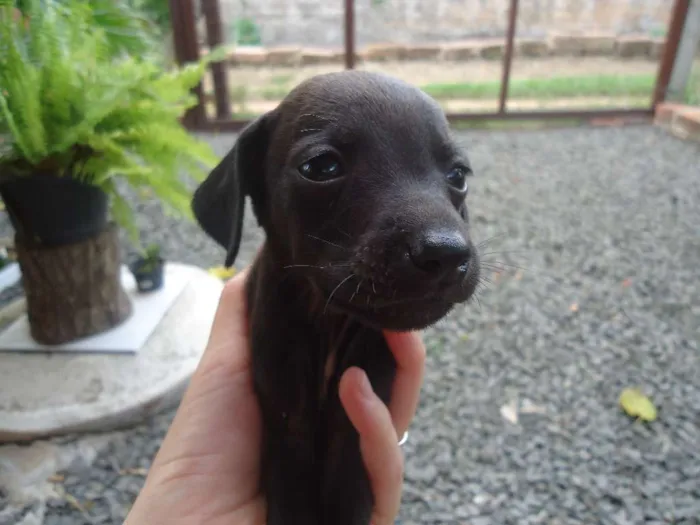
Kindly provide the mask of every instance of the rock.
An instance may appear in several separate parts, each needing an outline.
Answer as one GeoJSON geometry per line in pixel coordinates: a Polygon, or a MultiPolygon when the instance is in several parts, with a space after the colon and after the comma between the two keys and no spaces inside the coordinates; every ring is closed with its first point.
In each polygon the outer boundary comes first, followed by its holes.
{"type": "Polygon", "coordinates": [[[437,467],[433,464],[429,463],[422,465],[418,465],[409,462],[406,466],[406,477],[408,480],[422,482],[428,482],[435,479],[438,473],[437,467]]]}
{"type": "Polygon", "coordinates": [[[360,54],[362,59],[371,62],[382,62],[400,60],[404,57],[405,49],[405,45],[397,44],[385,43],[387,44],[375,44],[367,46],[360,54]]]}
{"type": "Polygon", "coordinates": [[[544,57],[549,55],[550,51],[549,43],[545,40],[537,40],[533,39],[527,40],[526,39],[520,40],[516,39],[514,43],[514,52],[516,56],[531,57],[544,57]]]}
{"type": "Polygon", "coordinates": [[[51,477],[57,472],[77,464],[91,464],[98,453],[107,447],[110,438],[106,436],[91,436],[77,442],[62,445],[49,441],[37,441],[29,446],[5,445],[0,447],[0,485],[9,501],[15,504],[36,501],[58,496],[51,477]]]}
{"type": "Polygon", "coordinates": [[[261,66],[266,64],[268,60],[268,52],[265,48],[255,47],[238,47],[232,52],[228,54],[228,62],[235,66],[261,66]]]}
{"type": "MultiPolygon", "coordinates": [[[[700,361],[698,357],[699,323],[685,324],[677,311],[662,307],[664,303],[696,305],[700,290],[697,274],[700,246],[695,240],[700,219],[697,145],[674,138],[653,125],[598,128],[593,127],[532,131],[454,131],[481,175],[472,181],[472,214],[489,218],[475,225],[474,234],[486,261],[523,266],[525,275],[516,287],[509,271],[481,292],[480,305],[472,303],[456,308],[443,322],[422,332],[429,349],[419,407],[405,447],[407,481],[397,522],[403,525],[605,524],[623,508],[632,524],[694,523],[697,516],[700,424],[700,361]],[[660,396],[660,418],[652,427],[631,422],[614,406],[622,388],[635,385],[647,387],[660,396]],[[537,414],[519,431],[499,414],[500,405],[517,396],[547,408],[546,416],[537,414]],[[449,332],[468,333],[468,340],[445,337],[449,332]],[[568,309],[574,299],[582,307],[574,317],[568,309]],[[635,276],[630,287],[620,285],[629,276],[635,276]],[[452,451],[452,465],[446,465],[446,450],[452,451]],[[557,262],[546,266],[548,254],[557,262]]],[[[131,476],[135,484],[115,490],[114,469],[148,467],[173,417],[171,413],[157,415],[130,429],[102,451],[90,468],[73,477],[67,491],[80,501],[93,481],[109,487],[89,512],[107,524],[122,523],[141,477],[131,476]]],[[[207,267],[221,263],[223,251],[187,222],[161,216],[158,207],[144,205],[137,214],[149,241],[162,242],[173,256],[207,267]]],[[[64,500],[64,504],[47,506],[43,525],[86,524],[87,518],[64,500]]],[[[245,263],[252,260],[263,237],[248,206],[243,249],[245,263]]],[[[0,523],[15,525],[24,505],[6,503],[0,486],[0,523]]],[[[207,136],[221,156],[229,151],[235,136],[221,132],[207,136]]]]}
{"type": "Polygon", "coordinates": [[[292,67],[301,65],[302,55],[302,49],[299,47],[280,47],[278,48],[272,48],[268,49],[267,56],[266,65],[278,67],[292,67]]]}
{"type": "Polygon", "coordinates": [[[306,48],[302,50],[300,61],[302,66],[330,64],[339,64],[343,62],[345,57],[345,54],[343,50],[328,49],[320,49],[306,48]]]}
{"type": "Polygon", "coordinates": [[[445,61],[464,61],[476,59],[480,56],[482,46],[477,42],[470,41],[472,42],[455,42],[443,45],[440,55],[440,58],[445,61]]]}
{"type": "Polygon", "coordinates": [[[646,58],[651,54],[652,44],[653,42],[651,38],[636,35],[638,36],[628,36],[618,37],[615,43],[615,54],[622,58],[636,58],[641,57],[646,58]]]}
{"type": "Polygon", "coordinates": [[[580,35],[564,34],[554,34],[551,39],[551,46],[554,55],[561,56],[585,56],[608,55],[612,54],[615,48],[616,38],[614,34],[584,34],[580,35]]]}
{"type": "Polygon", "coordinates": [[[480,53],[481,58],[488,60],[497,60],[502,58],[504,54],[505,50],[505,42],[488,42],[490,43],[485,43],[481,46],[480,53]]]}
{"type": "Polygon", "coordinates": [[[665,39],[660,38],[652,39],[651,44],[649,51],[649,58],[653,60],[657,60],[661,58],[665,45],[665,39]]]}
{"type": "Polygon", "coordinates": [[[432,45],[427,44],[423,45],[408,45],[403,51],[402,55],[405,60],[413,60],[417,61],[422,60],[434,60],[440,57],[441,50],[441,46],[436,44],[432,45]]]}

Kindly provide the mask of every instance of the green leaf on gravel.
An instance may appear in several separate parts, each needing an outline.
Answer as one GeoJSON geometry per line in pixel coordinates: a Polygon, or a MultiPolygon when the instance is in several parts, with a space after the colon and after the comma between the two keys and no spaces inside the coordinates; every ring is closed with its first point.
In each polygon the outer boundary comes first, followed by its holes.
{"type": "Polygon", "coordinates": [[[655,421],[657,414],[656,408],[649,398],[642,393],[638,388],[627,388],[622,391],[619,400],[620,406],[629,416],[638,418],[647,421],[655,421]]]}

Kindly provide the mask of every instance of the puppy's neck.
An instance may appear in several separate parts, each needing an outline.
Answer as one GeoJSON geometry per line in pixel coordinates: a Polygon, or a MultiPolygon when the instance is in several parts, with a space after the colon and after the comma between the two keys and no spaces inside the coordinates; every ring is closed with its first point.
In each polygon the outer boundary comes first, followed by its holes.
{"type": "Polygon", "coordinates": [[[270,244],[266,243],[261,250],[254,264],[258,293],[274,294],[287,300],[287,304],[299,315],[303,316],[306,322],[320,329],[326,329],[339,325],[344,325],[349,322],[359,322],[352,316],[335,308],[308,277],[308,269],[294,265],[284,253],[274,249],[270,244]]]}
{"type": "Polygon", "coordinates": [[[370,333],[379,331],[362,323],[358,319],[327,304],[327,300],[320,291],[316,289],[303,271],[294,271],[288,267],[287,259],[276,255],[266,244],[260,252],[251,270],[248,283],[248,306],[253,320],[265,323],[259,316],[273,316],[276,320],[281,321],[279,329],[293,332],[295,341],[303,340],[313,352],[312,361],[318,364],[319,382],[319,399],[325,399],[330,384],[339,380],[338,372],[344,368],[348,355],[348,349],[357,338],[368,337],[370,333]]]}

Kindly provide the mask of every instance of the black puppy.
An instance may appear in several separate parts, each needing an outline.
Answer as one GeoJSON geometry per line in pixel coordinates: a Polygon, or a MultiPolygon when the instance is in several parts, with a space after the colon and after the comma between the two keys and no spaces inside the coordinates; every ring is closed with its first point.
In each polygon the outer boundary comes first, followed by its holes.
{"type": "Polygon", "coordinates": [[[479,257],[469,235],[466,199],[469,160],[451,139],[448,123],[439,105],[424,93],[402,81],[380,74],[353,71],[317,76],[297,86],[277,108],[247,125],[232,149],[195,192],[192,209],[203,230],[227,249],[226,265],[232,264],[240,246],[245,197],[249,195],[257,220],[267,237],[246,281],[255,387],[263,415],[264,434],[261,488],[268,501],[268,525],[367,525],[374,501],[360,453],[358,436],[340,403],[337,384],[343,372],[353,365],[365,370],[376,393],[388,404],[396,366],[381,329],[400,331],[426,328],[473,295],[479,279],[479,257]]]}

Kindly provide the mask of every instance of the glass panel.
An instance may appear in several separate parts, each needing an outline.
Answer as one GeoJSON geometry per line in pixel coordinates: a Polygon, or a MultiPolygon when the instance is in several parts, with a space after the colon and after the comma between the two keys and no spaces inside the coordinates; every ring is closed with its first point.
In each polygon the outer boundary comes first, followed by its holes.
{"type": "MultiPolygon", "coordinates": [[[[240,119],[252,118],[274,108],[288,92],[304,79],[320,73],[342,70],[344,66],[344,2],[336,0],[332,2],[296,0],[291,1],[271,0],[219,0],[225,43],[229,48],[228,75],[229,90],[234,117],[240,119]]],[[[205,92],[211,97],[207,113],[214,116],[213,85],[209,77],[205,84],[205,92]]],[[[205,35],[204,21],[200,21],[199,35],[205,35]]]]}
{"type": "MultiPolygon", "coordinates": [[[[508,105],[509,110],[625,108],[644,108],[649,106],[673,3],[667,0],[521,0],[519,9],[508,105]]],[[[510,0],[355,0],[357,68],[389,73],[412,83],[434,96],[449,113],[480,113],[497,111],[510,0]]],[[[229,48],[229,86],[232,109],[236,118],[251,118],[275,107],[291,88],[312,75],[344,69],[344,1],[296,0],[220,0],[225,40],[229,48]]],[[[204,87],[210,98],[208,114],[214,116],[213,85],[209,74],[204,87]]],[[[200,35],[204,35],[204,23],[200,19],[200,35]]]]}
{"type": "Polygon", "coordinates": [[[698,43],[694,60],[686,90],[683,98],[683,102],[700,107],[700,43],[698,43]]]}
{"type": "Polygon", "coordinates": [[[423,89],[438,100],[446,111],[453,113],[476,113],[497,111],[507,22],[509,0],[356,0],[358,68],[374,71],[380,71],[397,76],[423,89]]]}
{"type": "Polygon", "coordinates": [[[647,0],[642,2],[634,0],[531,0],[520,2],[515,48],[507,109],[511,111],[526,110],[580,110],[622,108],[646,108],[650,106],[666,30],[674,3],[667,0],[647,0]]]}

